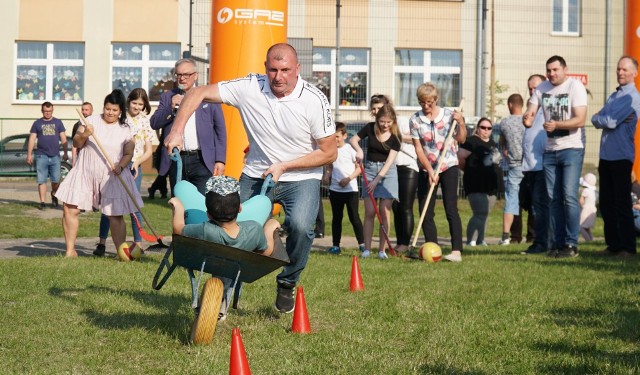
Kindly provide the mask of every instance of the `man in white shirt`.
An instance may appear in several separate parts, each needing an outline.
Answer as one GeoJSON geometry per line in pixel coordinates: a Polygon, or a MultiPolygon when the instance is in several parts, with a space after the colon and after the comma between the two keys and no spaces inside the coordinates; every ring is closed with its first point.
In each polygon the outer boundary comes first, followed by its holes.
{"type": "Polygon", "coordinates": [[[242,202],[260,193],[264,178],[270,173],[277,185],[266,193],[274,201],[282,204],[288,228],[286,247],[290,262],[277,277],[277,287],[276,309],[282,313],[291,313],[294,308],[294,288],[307,262],[314,236],[314,225],[320,202],[319,191],[323,165],[334,162],[338,153],[335,138],[335,126],[328,99],[322,92],[299,76],[300,67],[295,49],[288,44],[280,43],[269,48],[265,61],[266,75],[256,74],[195,88],[185,95],[171,131],[164,140],[168,149],[180,148],[186,121],[201,101],[230,104],[239,110],[249,141],[249,151],[240,180],[240,193],[242,202]]]}
{"type": "Polygon", "coordinates": [[[583,133],[587,109],[587,95],[586,90],[580,81],[570,78],[565,60],[557,55],[549,58],[546,63],[547,80],[537,86],[529,102],[527,110],[523,118],[524,126],[531,127],[538,108],[542,108],[545,121],[543,125],[548,137],[543,158],[543,167],[545,172],[548,197],[551,202],[550,211],[550,219],[553,244],[547,255],[554,257],[562,258],[578,256],[578,245],[580,206],[578,200],[578,190],[584,155],[583,133]]]}

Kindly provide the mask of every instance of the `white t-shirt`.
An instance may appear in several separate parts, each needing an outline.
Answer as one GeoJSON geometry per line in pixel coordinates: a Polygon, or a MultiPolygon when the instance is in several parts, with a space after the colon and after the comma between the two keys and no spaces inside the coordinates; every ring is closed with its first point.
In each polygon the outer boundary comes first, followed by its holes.
{"type": "MultiPolygon", "coordinates": [[[[407,143],[402,140],[400,152],[398,154],[395,162],[397,166],[404,166],[414,170],[414,171],[419,172],[417,161],[417,157],[415,149],[413,143],[407,143]]],[[[397,123],[401,134],[404,135],[410,136],[410,129],[409,120],[407,117],[397,116],[397,123]]]]}
{"type": "MultiPolygon", "coordinates": [[[[563,121],[572,118],[572,108],[587,106],[587,94],[584,85],[576,79],[568,78],[562,84],[555,86],[548,81],[544,81],[537,86],[533,95],[530,99],[531,103],[536,104],[542,109],[544,115],[545,121],[563,121]]],[[[563,131],[568,135],[555,137],[551,134],[548,135],[545,151],[555,151],[573,148],[584,148],[583,137],[584,128],[563,131]]]]}
{"type": "Polygon", "coordinates": [[[338,148],[338,153],[337,158],[333,163],[333,167],[329,189],[336,192],[357,192],[358,190],[357,179],[352,179],[349,184],[344,187],[339,185],[340,180],[351,175],[355,171],[356,165],[356,152],[350,144],[345,143],[345,145],[338,148]]]}
{"type": "MultiPolygon", "coordinates": [[[[259,178],[272,164],[296,159],[307,155],[317,148],[316,140],[335,135],[335,125],[331,112],[329,101],[321,91],[299,77],[293,93],[279,100],[271,91],[267,76],[258,74],[250,74],[245,77],[217,83],[223,103],[236,107],[239,111],[248,137],[250,146],[243,172],[252,178],[259,178]]],[[[313,168],[287,171],[280,177],[279,181],[298,181],[306,179],[322,179],[322,166],[313,168]]]]}

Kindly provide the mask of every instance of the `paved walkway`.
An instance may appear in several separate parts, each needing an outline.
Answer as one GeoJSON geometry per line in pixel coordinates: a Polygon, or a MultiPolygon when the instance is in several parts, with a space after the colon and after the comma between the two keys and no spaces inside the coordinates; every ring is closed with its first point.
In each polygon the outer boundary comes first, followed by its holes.
{"type": "MultiPolygon", "coordinates": [[[[0,258],[13,257],[51,255],[63,255],[65,251],[64,238],[36,239],[20,238],[22,239],[0,239],[0,258]]],[[[61,217],[61,209],[48,209],[44,211],[37,210],[38,195],[35,180],[31,181],[23,179],[0,178],[0,211],[2,202],[13,201],[34,202],[33,210],[26,210],[25,215],[35,215],[54,218],[61,217]]],[[[96,237],[80,238],[76,242],[76,250],[80,256],[91,256],[96,244],[96,237]]],[[[316,238],[313,244],[312,251],[327,251],[332,245],[332,239],[329,235],[322,238],[316,238]]],[[[341,247],[356,249],[359,246],[355,238],[342,236],[341,247]]],[[[145,193],[152,180],[145,178],[141,190],[145,193]]],[[[107,252],[115,256],[115,252],[111,240],[108,240],[107,252]]],[[[441,245],[450,245],[449,238],[440,238],[441,245]]],[[[487,238],[488,243],[497,244],[498,238],[487,238]]],[[[377,247],[378,241],[375,237],[373,243],[374,251],[377,247]]],[[[172,238],[168,237],[164,240],[164,244],[169,244],[172,238]]],[[[146,247],[154,244],[145,243],[146,247]]],[[[396,239],[392,238],[393,245],[396,239]]],[[[421,244],[422,238],[417,244],[421,244]]]]}

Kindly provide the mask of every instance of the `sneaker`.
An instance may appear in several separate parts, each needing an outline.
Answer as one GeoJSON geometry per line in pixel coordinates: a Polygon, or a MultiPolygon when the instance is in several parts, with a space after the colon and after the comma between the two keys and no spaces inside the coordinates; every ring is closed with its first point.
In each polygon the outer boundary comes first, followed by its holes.
{"type": "Polygon", "coordinates": [[[46,204],[43,202],[41,202],[39,206],[40,211],[41,210],[45,210],[46,208],[46,204]]]}
{"type": "Polygon", "coordinates": [[[368,258],[370,255],[370,250],[365,249],[364,252],[363,250],[360,256],[362,258],[368,258]]]}
{"type": "Polygon", "coordinates": [[[155,190],[150,187],[147,189],[148,193],[148,199],[152,200],[155,199],[155,190]]]}
{"type": "Polygon", "coordinates": [[[467,244],[467,246],[474,247],[476,246],[476,241],[469,241],[467,244]]]}
{"type": "Polygon", "coordinates": [[[321,232],[316,232],[315,234],[315,238],[320,239],[324,238],[324,234],[321,232]]]}
{"type": "Polygon", "coordinates": [[[336,246],[332,246],[328,251],[329,254],[333,254],[338,255],[342,252],[341,251],[340,247],[336,246]]]}
{"type": "Polygon", "coordinates": [[[479,246],[488,246],[488,243],[487,242],[483,240],[483,242],[482,240],[479,244],[479,246]]]}
{"type": "Polygon", "coordinates": [[[103,244],[97,244],[96,248],[93,252],[93,255],[100,257],[104,256],[106,251],[106,246],[103,244]]]}
{"type": "Polygon", "coordinates": [[[532,255],[541,254],[546,252],[546,250],[542,245],[538,244],[534,244],[534,245],[528,247],[528,249],[526,251],[522,251],[521,254],[524,255],[532,255]]]}
{"type": "Polygon", "coordinates": [[[59,202],[57,198],[56,197],[52,195],[52,205],[53,207],[57,207],[59,206],[59,202]]]}
{"type": "Polygon", "coordinates": [[[275,305],[276,310],[282,313],[290,313],[294,311],[295,305],[295,298],[294,294],[295,290],[295,286],[287,286],[283,284],[278,283],[277,290],[277,295],[275,305]]]}
{"type": "Polygon", "coordinates": [[[365,250],[365,246],[364,244],[360,244],[358,248],[360,252],[366,251],[365,250]]]}
{"type": "Polygon", "coordinates": [[[576,246],[570,245],[565,245],[564,249],[559,250],[557,254],[557,258],[573,258],[578,256],[578,249],[576,246]]]}
{"type": "Polygon", "coordinates": [[[503,246],[510,245],[511,241],[511,239],[509,238],[505,238],[507,239],[502,239],[499,241],[499,245],[505,245],[503,246]]]}
{"type": "Polygon", "coordinates": [[[546,254],[547,258],[548,257],[556,258],[558,255],[558,250],[556,249],[550,249],[546,254]]]}
{"type": "Polygon", "coordinates": [[[461,254],[459,253],[451,253],[445,256],[444,255],[444,259],[451,262],[461,262],[462,260],[461,254]]]}
{"type": "Polygon", "coordinates": [[[223,313],[219,313],[218,318],[218,322],[222,322],[226,320],[227,316],[227,315],[223,313]]]}
{"type": "Polygon", "coordinates": [[[388,259],[388,256],[385,251],[379,251],[378,256],[379,259],[384,260],[388,259]]]}

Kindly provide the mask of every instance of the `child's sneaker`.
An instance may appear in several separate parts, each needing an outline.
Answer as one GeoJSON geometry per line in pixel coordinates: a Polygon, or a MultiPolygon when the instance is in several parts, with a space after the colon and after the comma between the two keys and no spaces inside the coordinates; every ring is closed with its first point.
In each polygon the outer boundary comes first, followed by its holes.
{"type": "Polygon", "coordinates": [[[383,260],[388,259],[388,257],[385,251],[379,251],[378,256],[379,259],[383,260]]]}
{"type": "Polygon", "coordinates": [[[370,255],[370,250],[365,249],[364,252],[363,250],[360,256],[362,258],[368,258],[370,255]]]}
{"type": "Polygon", "coordinates": [[[452,252],[444,257],[445,260],[452,262],[461,262],[462,260],[461,256],[459,252],[455,253],[452,252]]]}
{"type": "Polygon", "coordinates": [[[342,252],[341,251],[340,247],[336,246],[332,246],[328,251],[329,254],[333,254],[338,255],[342,252]]]}
{"type": "Polygon", "coordinates": [[[508,239],[501,239],[499,242],[500,245],[510,245],[511,240],[509,239],[511,238],[506,238],[508,239]]]}

